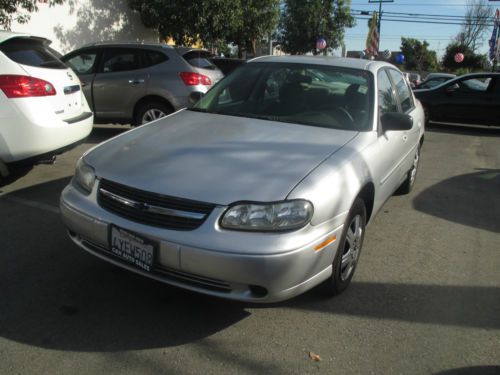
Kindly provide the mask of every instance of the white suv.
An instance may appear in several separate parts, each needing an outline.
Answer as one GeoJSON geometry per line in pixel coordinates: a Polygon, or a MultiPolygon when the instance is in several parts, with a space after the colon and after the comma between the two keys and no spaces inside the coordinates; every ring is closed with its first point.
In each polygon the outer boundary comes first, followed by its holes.
{"type": "Polygon", "coordinates": [[[10,167],[20,164],[32,164],[53,159],[55,155],[83,140],[92,131],[93,115],[82,92],[80,82],[76,74],[59,60],[57,53],[48,47],[50,40],[25,34],[0,31],[0,176],[6,176],[10,167]]]}

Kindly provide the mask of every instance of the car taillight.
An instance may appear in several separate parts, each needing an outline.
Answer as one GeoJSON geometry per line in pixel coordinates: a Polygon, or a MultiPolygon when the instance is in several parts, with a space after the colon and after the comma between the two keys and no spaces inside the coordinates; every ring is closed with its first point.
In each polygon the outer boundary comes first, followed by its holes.
{"type": "Polygon", "coordinates": [[[183,81],[187,86],[204,85],[211,85],[212,83],[211,79],[205,75],[193,72],[182,72],[181,71],[180,76],[183,81]]]}
{"type": "Polygon", "coordinates": [[[8,98],[36,97],[56,95],[56,90],[52,84],[44,80],[28,76],[16,75],[0,75],[0,88],[8,98]]]}

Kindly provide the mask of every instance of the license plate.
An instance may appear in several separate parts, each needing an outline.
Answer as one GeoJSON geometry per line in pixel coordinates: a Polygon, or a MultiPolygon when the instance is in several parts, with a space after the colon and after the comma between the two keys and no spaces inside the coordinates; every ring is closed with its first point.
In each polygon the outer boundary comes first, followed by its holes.
{"type": "Polygon", "coordinates": [[[118,227],[111,226],[110,243],[111,252],[119,258],[140,268],[149,272],[152,268],[153,264],[155,248],[155,244],[135,234],[118,227]]]}

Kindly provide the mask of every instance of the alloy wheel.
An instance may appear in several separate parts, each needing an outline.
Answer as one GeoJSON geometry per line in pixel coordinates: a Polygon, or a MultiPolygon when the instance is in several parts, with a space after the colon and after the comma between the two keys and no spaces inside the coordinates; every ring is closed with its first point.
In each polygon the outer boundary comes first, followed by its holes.
{"type": "Polygon", "coordinates": [[[357,262],[360,254],[362,239],[363,236],[362,219],[361,215],[357,215],[353,217],[353,218],[347,230],[346,236],[346,240],[344,246],[344,250],[342,256],[340,273],[340,277],[343,282],[348,279],[355,268],[357,262]]]}

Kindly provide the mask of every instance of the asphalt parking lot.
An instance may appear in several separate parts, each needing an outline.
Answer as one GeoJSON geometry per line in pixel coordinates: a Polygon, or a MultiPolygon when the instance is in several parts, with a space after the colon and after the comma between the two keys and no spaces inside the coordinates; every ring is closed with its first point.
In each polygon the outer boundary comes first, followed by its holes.
{"type": "Polygon", "coordinates": [[[95,127],[87,142],[60,156],[55,165],[41,165],[0,184],[0,374],[44,373],[49,374],[128,373],[153,374],[288,373],[371,374],[499,374],[500,367],[500,130],[461,128],[434,125],[427,131],[415,190],[408,196],[392,196],[368,229],[358,270],[348,291],[333,299],[324,298],[317,289],[284,303],[263,306],[226,301],[189,292],[146,279],[108,264],[84,252],[68,239],[58,213],[58,195],[71,178],[76,160],[87,148],[129,129],[115,126],[95,127]],[[309,352],[319,355],[321,361],[311,360],[309,352]]]}

